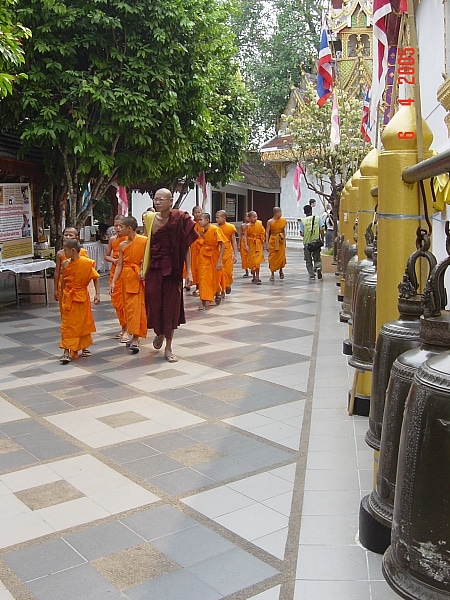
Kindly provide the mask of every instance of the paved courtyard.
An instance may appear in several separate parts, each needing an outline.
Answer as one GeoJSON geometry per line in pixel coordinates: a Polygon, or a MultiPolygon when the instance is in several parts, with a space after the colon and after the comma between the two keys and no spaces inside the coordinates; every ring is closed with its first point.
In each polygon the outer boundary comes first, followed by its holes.
{"type": "Polygon", "coordinates": [[[262,271],[263,286],[255,286],[237,270],[233,293],[221,304],[202,314],[197,311],[198,299],[186,293],[187,324],[177,330],[173,349],[180,357],[179,363],[169,364],[152,347],[152,335],[142,341],[140,354],[133,356],[113,338],[118,329],[107,292],[107,277],[101,277],[102,303],[93,309],[97,327],[91,357],[59,365],[59,307],[23,304],[20,311],[13,306],[0,308],[0,600],[381,600],[398,599],[383,580],[380,556],[367,552],[357,541],[359,500],[372,489],[373,454],[364,441],[368,418],[347,416],[346,403],[352,375],[340,350],[349,328],[338,322],[335,276],[325,274],[323,281],[309,281],[300,250],[289,251],[285,280],[269,283],[267,264],[262,271]]]}

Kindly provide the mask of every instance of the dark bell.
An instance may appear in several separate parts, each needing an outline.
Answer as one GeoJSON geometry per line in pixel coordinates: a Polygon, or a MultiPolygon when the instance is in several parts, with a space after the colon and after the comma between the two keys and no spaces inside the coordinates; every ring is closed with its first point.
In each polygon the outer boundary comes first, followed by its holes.
{"type": "Polygon", "coordinates": [[[446,266],[450,265],[450,257],[433,269],[423,295],[423,304],[424,314],[420,320],[420,347],[411,350],[397,357],[392,367],[386,396],[382,426],[379,465],[375,489],[369,496],[365,504],[361,503],[360,518],[360,541],[367,548],[382,554],[389,544],[389,530],[391,526],[396,492],[398,453],[405,404],[414,375],[422,364],[429,359],[450,349],[450,313],[442,309],[446,303],[445,293],[442,296],[442,284],[446,266]],[[368,533],[376,528],[369,522],[372,518],[378,525],[378,539],[368,533]],[[436,315],[435,300],[442,304],[438,316],[430,316],[431,312],[436,315]]]}
{"type": "Polygon", "coordinates": [[[375,450],[380,450],[381,435],[386,393],[392,366],[397,357],[411,349],[418,347],[420,343],[419,332],[420,317],[423,311],[422,304],[422,297],[418,292],[419,285],[416,272],[416,263],[422,257],[429,263],[430,273],[437,263],[435,256],[429,252],[429,238],[427,238],[425,246],[415,251],[409,258],[407,262],[403,279],[399,286],[399,295],[398,302],[399,318],[384,324],[379,333],[376,344],[372,379],[369,420],[369,429],[366,434],[366,443],[375,450]]]}
{"type": "Polygon", "coordinates": [[[375,350],[376,332],[376,295],[377,273],[365,277],[358,285],[354,307],[353,324],[353,353],[348,362],[349,365],[361,371],[372,371],[373,359],[375,350]]]}
{"type": "Polygon", "coordinates": [[[383,572],[388,584],[404,599],[445,600],[450,599],[450,352],[445,352],[430,359],[421,366],[415,376],[406,404],[399,449],[396,493],[392,527],[392,542],[383,559],[383,572]]]}
{"type": "Polygon", "coordinates": [[[342,309],[339,316],[340,317],[340,321],[345,323],[351,320],[352,314],[352,302],[354,282],[354,276],[355,272],[358,262],[358,258],[355,254],[349,261],[346,268],[345,276],[345,280],[344,297],[342,305],[342,309]]]}

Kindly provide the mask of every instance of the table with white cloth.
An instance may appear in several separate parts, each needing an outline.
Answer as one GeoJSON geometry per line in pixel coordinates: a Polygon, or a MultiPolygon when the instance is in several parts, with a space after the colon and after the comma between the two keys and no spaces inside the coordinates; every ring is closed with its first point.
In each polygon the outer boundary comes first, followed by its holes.
{"type": "Polygon", "coordinates": [[[47,268],[56,268],[56,264],[53,260],[43,259],[29,259],[31,260],[11,261],[3,262],[0,266],[0,272],[9,271],[14,274],[16,301],[18,308],[20,305],[20,296],[25,295],[44,295],[47,307],[48,304],[47,268]],[[43,272],[44,287],[44,292],[19,292],[20,275],[23,274],[37,273],[39,272],[43,272]]]}
{"type": "Polygon", "coordinates": [[[83,244],[83,248],[85,248],[89,257],[95,261],[95,267],[97,271],[109,271],[112,264],[106,261],[105,262],[105,258],[108,245],[100,242],[88,242],[83,244]]]}

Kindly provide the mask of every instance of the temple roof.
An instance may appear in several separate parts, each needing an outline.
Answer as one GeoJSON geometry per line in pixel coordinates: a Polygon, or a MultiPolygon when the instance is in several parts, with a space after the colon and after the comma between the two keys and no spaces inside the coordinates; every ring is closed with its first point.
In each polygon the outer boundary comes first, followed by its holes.
{"type": "Polygon", "coordinates": [[[261,161],[259,154],[258,154],[248,156],[247,160],[240,164],[239,172],[242,178],[239,182],[250,186],[272,191],[280,191],[280,180],[274,168],[270,164],[266,164],[261,161]]]}

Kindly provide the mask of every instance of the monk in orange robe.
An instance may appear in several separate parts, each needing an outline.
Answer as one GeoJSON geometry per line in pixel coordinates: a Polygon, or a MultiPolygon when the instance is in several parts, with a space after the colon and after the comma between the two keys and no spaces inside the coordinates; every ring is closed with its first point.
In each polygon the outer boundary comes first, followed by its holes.
{"type": "Polygon", "coordinates": [[[91,333],[96,331],[92,313],[88,285],[93,280],[95,289],[94,304],[98,304],[100,300],[99,281],[99,273],[94,269],[95,261],[80,255],[81,245],[77,239],[66,239],[63,247],[67,263],[64,268],[62,279],[61,324],[61,338],[60,347],[64,349],[64,353],[60,359],[61,364],[66,364],[71,361],[71,357],[76,358],[80,350],[83,358],[91,355],[88,347],[93,342],[91,333]]]}
{"type": "Polygon", "coordinates": [[[123,303],[128,332],[133,337],[127,344],[131,352],[135,354],[139,352],[139,340],[147,336],[147,322],[145,304],[145,296],[142,266],[147,241],[147,237],[136,233],[138,225],[135,217],[125,217],[119,225],[121,234],[129,238],[119,245],[119,258],[110,288],[110,295],[114,294],[116,285],[120,277],[122,281],[122,291],[123,303]]]}
{"type": "Polygon", "coordinates": [[[238,252],[236,240],[237,229],[234,225],[226,221],[226,210],[221,210],[216,213],[216,222],[227,240],[223,254],[220,284],[222,289],[222,298],[227,294],[231,293],[231,286],[233,282],[233,267],[237,260],[237,256],[238,252]]]}
{"type": "Polygon", "coordinates": [[[268,256],[269,268],[271,272],[270,281],[274,281],[274,272],[279,271],[280,279],[284,279],[284,275],[283,268],[286,263],[286,249],[285,230],[287,221],[282,215],[282,209],[278,207],[273,207],[273,218],[268,220],[266,230],[266,247],[268,250],[268,256]]]}
{"type": "MultiPolygon", "coordinates": [[[[195,284],[196,288],[191,294],[198,296],[199,295],[198,284],[197,265],[200,247],[199,237],[190,245],[191,262],[192,278],[189,282],[189,286],[185,281],[185,289],[190,290],[191,286],[195,284]]],[[[194,224],[194,230],[199,236],[202,229],[199,223],[203,210],[200,206],[193,206],[192,213],[194,224]]],[[[187,272],[186,263],[183,269],[183,279],[186,280],[187,272]]]]}
{"type": "MultiPolygon", "coordinates": [[[[62,288],[62,275],[65,265],[68,262],[65,256],[64,250],[63,248],[56,253],[56,265],[54,275],[54,299],[59,302],[60,312],[61,314],[62,288]]],[[[72,227],[66,227],[63,232],[62,240],[64,245],[64,241],[70,239],[75,239],[79,241],[79,235],[77,229],[72,227]]],[[[88,254],[85,248],[81,247],[80,256],[88,257],[88,254]]]]}
{"type": "Polygon", "coordinates": [[[224,236],[220,228],[210,223],[210,215],[207,213],[203,213],[200,220],[200,224],[202,227],[200,253],[198,263],[198,277],[200,289],[200,296],[201,304],[198,310],[205,311],[208,303],[213,301],[216,297],[220,303],[221,286],[220,285],[221,272],[223,267],[222,260],[227,240],[224,236]]]}
{"type": "MultiPolygon", "coordinates": [[[[117,215],[114,220],[114,224],[115,234],[110,238],[106,252],[105,261],[111,263],[111,267],[109,279],[109,285],[111,286],[114,276],[119,257],[119,247],[121,243],[127,240],[127,236],[120,234],[120,224],[125,217],[122,215],[117,215]]],[[[127,326],[125,312],[123,304],[123,299],[121,279],[120,276],[114,288],[114,292],[111,296],[111,302],[114,308],[122,330],[115,336],[121,343],[125,343],[129,340],[127,332],[127,326]]]]}
{"type": "Polygon", "coordinates": [[[257,217],[257,213],[254,211],[249,211],[248,213],[249,221],[249,225],[244,234],[245,246],[248,253],[248,261],[249,267],[252,273],[252,282],[259,285],[261,284],[260,273],[260,264],[265,261],[264,253],[265,230],[262,223],[257,217]]]}
{"type": "Polygon", "coordinates": [[[245,216],[245,221],[241,224],[240,229],[240,240],[239,249],[241,257],[241,265],[245,272],[242,278],[248,278],[249,276],[248,256],[248,252],[245,246],[245,232],[249,225],[249,221],[247,213],[245,216]]]}

